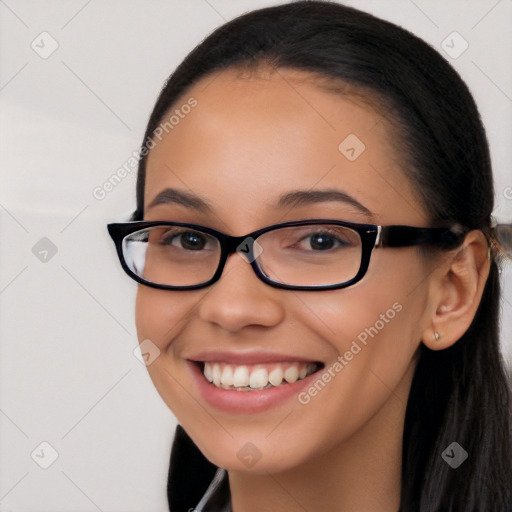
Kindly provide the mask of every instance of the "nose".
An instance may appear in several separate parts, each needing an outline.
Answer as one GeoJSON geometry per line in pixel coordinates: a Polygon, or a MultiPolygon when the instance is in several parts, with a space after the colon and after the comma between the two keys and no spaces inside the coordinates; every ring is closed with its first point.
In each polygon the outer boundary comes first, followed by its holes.
{"type": "Polygon", "coordinates": [[[259,279],[250,265],[242,256],[235,252],[228,257],[220,279],[210,287],[208,287],[198,306],[198,315],[202,320],[216,324],[226,330],[234,333],[247,326],[254,325],[269,327],[279,324],[284,319],[284,309],[280,296],[284,290],[274,288],[264,283],[259,279]]]}

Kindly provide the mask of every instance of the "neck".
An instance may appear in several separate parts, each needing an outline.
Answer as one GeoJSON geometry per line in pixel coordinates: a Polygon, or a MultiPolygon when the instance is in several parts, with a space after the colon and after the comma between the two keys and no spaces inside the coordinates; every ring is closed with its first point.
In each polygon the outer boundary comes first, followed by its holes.
{"type": "Polygon", "coordinates": [[[415,365],[411,365],[403,379],[378,412],[350,438],[337,445],[332,449],[301,465],[279,473],[254,474],[230,471],[229,479],[233,512],[259,512],[263,510],[270,512],[317,512],[331,510],[342,512],[398,512],[400,502],[403,427],[407,400],[415,365]]]}

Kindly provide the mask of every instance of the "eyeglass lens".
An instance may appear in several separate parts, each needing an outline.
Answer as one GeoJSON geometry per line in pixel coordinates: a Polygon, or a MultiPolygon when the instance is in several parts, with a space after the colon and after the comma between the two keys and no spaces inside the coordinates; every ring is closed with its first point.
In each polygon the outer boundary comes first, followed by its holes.
{"type": "MultiPolygon", "coordinates": [[[[343,226],[328,224],[286,227],[266,232],[258,237],[256,243],[259,244],[256,262],[262,273],[274,281],[284,284],[303,286],[328,285],[342,283],[350,280],[356,276],[360,268],[362,251],[361,239],[357,231],[343,226]]],[[[217,271],[221,256],[221,245],[217,238],[205,232],[181,226],[156,226],[132,233],[123,239],[123,254],[127,265],[135,274],[152,283],[175,286],[193,286],[209,281],[217,271]]]]}

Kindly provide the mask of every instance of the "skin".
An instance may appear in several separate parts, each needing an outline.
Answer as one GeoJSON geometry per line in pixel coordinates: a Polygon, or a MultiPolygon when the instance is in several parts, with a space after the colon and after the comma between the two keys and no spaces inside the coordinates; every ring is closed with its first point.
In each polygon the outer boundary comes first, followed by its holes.
{"type": "MultiPolygon", "coordinates": [[[[242,256],[231,254],[220,281],[203,290],[165,291],[139,285],[136,303],[136,323],[140,341],[149,338],[162,352],[147,370],[162,398],[207,458],[228,471],[234,511],[396,511],[399,507],[402,433],[407,399],[421,342],[436,350],[451,346],[465,331],[474,317],[488,273],[487,244],[480,231],[469,232],[462,248],[425,259],[416,248],[375,249],[365,278],[347,289],[311,292],[276,289],[260,281],[242,256]],[[292,354],[330,366],[340,354],[344,354],[358,334],[378,320],[396,302],[403,307],[327,386],[305,406],[294,397],[263,413],[244,415],[218,411],[196,394],[184,360],[205,349],[250,352],[259,350],[292,354]],[[257,447],[262,457],[248,469],[236,455],[248,441],[257,447]],[[436,342],[434,329],[442,335],[436,342]]],[[[428,216],[400,165],[390,124],[374,110],[356,98],[324,91],[304,72],[280,69],[276,72],[242,74],[230,69],[196,82],[173,108],[194,96],[199,104],[148,154],[144,219],[192,222],[238,236],[275,223],[319,217],[359,222],[429,226],[428,216]],[[329,202],[277,209],[268,206],[282,194],[296,189],[315,190],[334,188],[348,193],[372,212],[371,218],[344,202],[329,202]],[[174,203],[147,207],[158,193],[169,186],[198,195],[212,204],[213,212],[208,215],[174,203]],[[367,149],[352,163],[338,149],[338,144],[354,132],[367,149]]]]}

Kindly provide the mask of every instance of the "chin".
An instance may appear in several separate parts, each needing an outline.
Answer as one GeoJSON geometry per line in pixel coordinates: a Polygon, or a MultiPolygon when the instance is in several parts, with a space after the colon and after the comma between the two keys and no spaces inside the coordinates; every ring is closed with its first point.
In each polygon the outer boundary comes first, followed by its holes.
{"type": "Polygon", "coordinates": [[[265,439],[265,435],[260,434],[252,436],[248,433],[230,436],[224,432],[219,435],[212,436],[211,432],[188,431],[184,424],[185,429],[206,458],[215,465],[230,471],[242,472],[252,474],[263,474],[283,472],[305,463],[313,454],[308,452],[307,447],[302,443],[293,441],[299,437],[292,435],[287,436],[289,441],[288,445],[283,444],[281,440],[277,441],[269,438],[265,439]]]}

